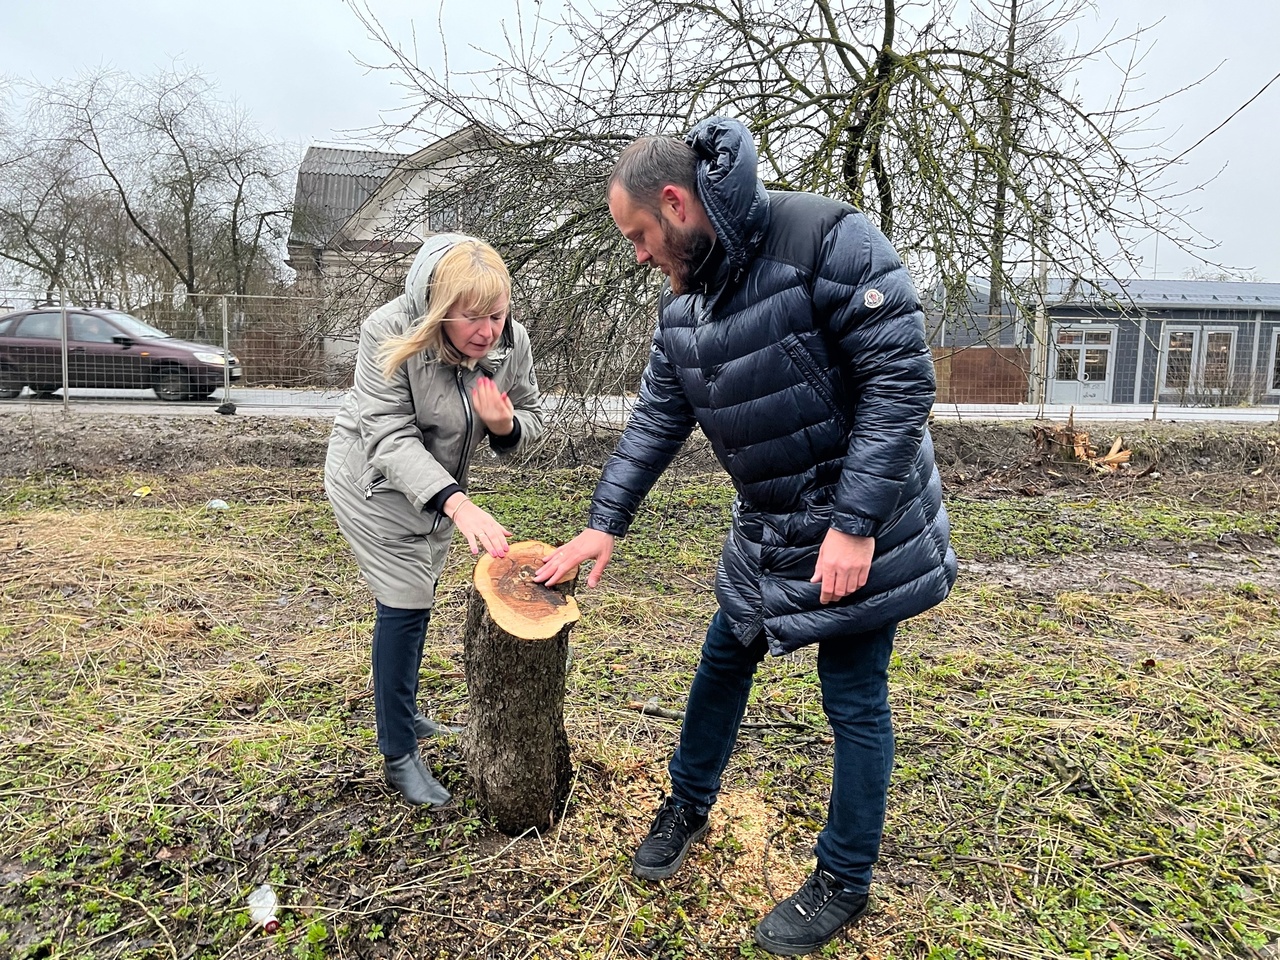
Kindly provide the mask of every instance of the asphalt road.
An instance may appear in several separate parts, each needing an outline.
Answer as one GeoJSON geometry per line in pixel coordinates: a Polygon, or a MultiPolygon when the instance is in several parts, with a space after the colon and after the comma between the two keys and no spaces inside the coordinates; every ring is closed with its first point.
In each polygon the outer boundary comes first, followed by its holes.
{"type": "MultiPolygon", "coordinates": [[[[26,390],[18,399],[0,401],[0,414],[69,410],[79,413],[138,415],[210,415],[223,402],[221,389],[210,400],[181,403],[159,401],[151,390],[95,390],[72,388],[65,403],[60,392],[50,399],[35,400],[26,390]]],[[[1280,426],[1280,406],[1234,407],[1181,407],[1169,404],[1151,405],[1087,404],[1073,407],[1076,421],[1132,422],[1145,420],[1271,423],[1280,426]]],[[[331,418],[335,415],[345,391],[235,387],[230,393],[238,415],[331,418]]],[[[1068,405],[994,404],[937,404],[933,410],[936,419],[963,420],[1065,420],[1073,411],[1068,405]]],[[[635,401],[632,397],[597,397],[588,404],[588,410],[595,422],[621,426],[635,401]]],[[[557,407],[560,399],[550,394],[543,399],[549,413],[557,407]]]]}

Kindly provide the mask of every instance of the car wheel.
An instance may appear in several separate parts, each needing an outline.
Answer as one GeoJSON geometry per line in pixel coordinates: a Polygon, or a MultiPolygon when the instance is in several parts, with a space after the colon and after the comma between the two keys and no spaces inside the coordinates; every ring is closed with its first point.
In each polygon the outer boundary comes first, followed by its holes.
{"type": "Polygon", "coordinates": [[[56,385],[52,385],[42,384],[40,385],[32,385],[32,391],[36,399],[53,399],[55,391],[60,388],[56,385]]]}
{"type": "Polygon", "coordinates": [[[24,385],[20,380],[17,372],[14,368],[7,366],[0,366],[0,399],[9,399],[16,398],[21,392],[24,385]]]}
{"type": "Polygon", "coordinates": [[[190,393],[189,377],[181,368],[174,366],[168,366],[161,369],[153,388],[160,399],[167,401],[181,401],[187,399],[190,393]]]}

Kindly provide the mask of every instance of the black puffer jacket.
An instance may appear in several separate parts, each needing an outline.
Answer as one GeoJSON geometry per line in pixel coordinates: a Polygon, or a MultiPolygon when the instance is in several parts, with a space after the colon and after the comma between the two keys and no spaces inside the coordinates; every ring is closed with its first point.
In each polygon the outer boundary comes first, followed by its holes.
{"type": "Polygon", "coordinates": [[[698,423],[736,486],[734,518],[716,577],[717,600],[744,644],[763,629],[776,655],[816,641],[866,631],[919,614],[946,598],[958,571],[926,421],[936,393],[916,290],[888,240],[850,205],[809,194],[766,192],[756,175],[757,153],[744,125],[715,117],[696,126],[687,139],[700,157],[698,191],[716,232],[718,256],[698,274],[699,289],[677,297],[664,287],[648,366],[643,376],[639,402],[595,490],[589,526],[617,535],[625,534],[643,497],[698,423]],[[820,584],[809,583],[824,536],[829,528],[877,539],[867,585],[837,604],[820,605],[820,584]]]}

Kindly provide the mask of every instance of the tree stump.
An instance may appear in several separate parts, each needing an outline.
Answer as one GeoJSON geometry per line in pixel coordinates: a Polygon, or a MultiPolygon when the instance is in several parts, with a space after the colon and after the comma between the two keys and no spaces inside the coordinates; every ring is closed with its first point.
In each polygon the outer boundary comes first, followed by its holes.
{"type": "Polygon", "coordinates": [[[532,577],[552,547],[534,540],[512,544],[506,558],[482,557],[476,565],[462,644],[470,710],[461,744],[477,799],[501,831],[511,834],[547,827],[555,818],[568,794],[571,778],[570,752],[563,717],[569,635],[579,615],[571,580],[550,588],[534,582],[532,577]]]}

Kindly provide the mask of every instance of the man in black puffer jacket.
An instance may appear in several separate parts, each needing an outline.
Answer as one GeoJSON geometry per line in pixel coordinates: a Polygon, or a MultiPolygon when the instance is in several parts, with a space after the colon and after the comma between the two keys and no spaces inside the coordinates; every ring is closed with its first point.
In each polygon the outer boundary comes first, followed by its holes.
{"type": "Polygon", "coordinates": [[[679,744],[669,766],[672,788],[634,859],[633,873],[649,880],[671,876],[693,842],[704,834],[741,721],[756,667],[767,653],[779,655],[815,642],[823,702],[836,741],[828,822],[817,839],[814,875],[759,923],[755,941],[772,952],[791,955],[814,951],[865,910],[872,869],[878,855],[894,749],[886,674],[897,624],[943,601],[957,577],[927,423],[936,388],[917,293],[887,238],[852,206],[810,194],[767,192],[758,178],[756,147],[741,122],[713,116],[680,140],[644,137],[622,152],[607,189],[611,216],[642,262],[658,267],[668,278],[637,406],[595,490],[587,530],[550,554],[536,579],[556,583],[582,561],[595,560],[587,581],[593,588],[643,499],[697,424],[704,431],[738,492],[716,579],[719,610],[711,621],[689,697],[679,744]]]}

